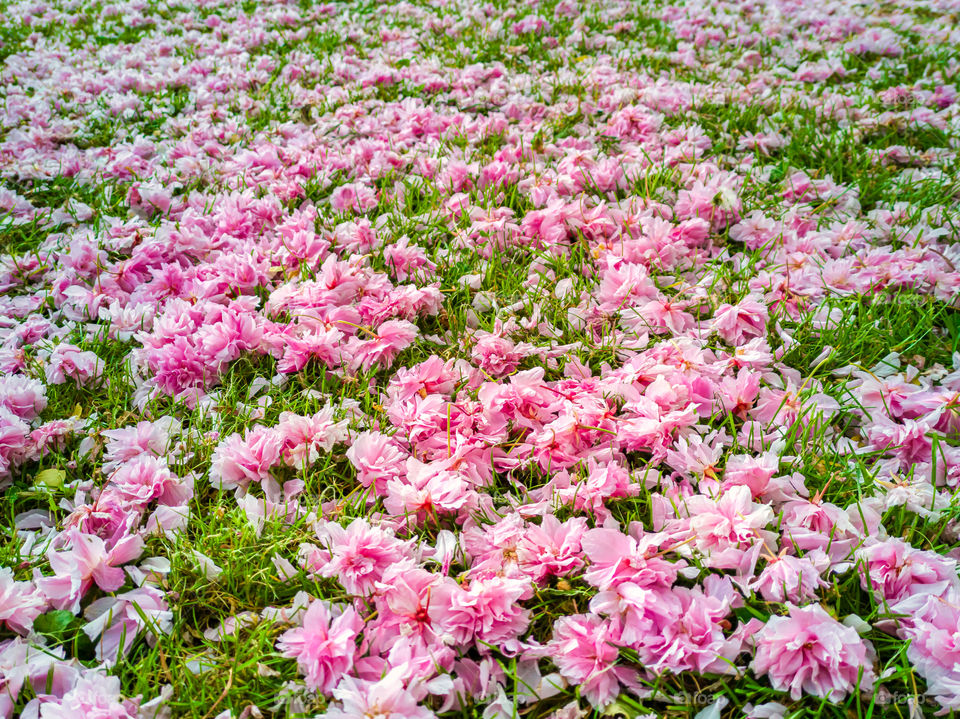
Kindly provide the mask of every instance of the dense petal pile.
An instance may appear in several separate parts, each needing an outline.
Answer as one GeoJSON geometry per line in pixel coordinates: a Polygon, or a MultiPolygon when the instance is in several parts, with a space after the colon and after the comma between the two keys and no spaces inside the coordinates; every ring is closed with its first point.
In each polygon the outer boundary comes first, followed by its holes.
{"type": "Polygon", "coordinates": [[[913,714],[960,711],[960,258],[956,218],[960,113],[957,2],[635,2],[604,0],[346,2],[78,2],[26,0],[6,4],[0,51],[0,483],[5,529],[0,549],[0,717],[456,717],[651,715],[682,704],[712,717],[870,711],[906,698],[913,714]]]}

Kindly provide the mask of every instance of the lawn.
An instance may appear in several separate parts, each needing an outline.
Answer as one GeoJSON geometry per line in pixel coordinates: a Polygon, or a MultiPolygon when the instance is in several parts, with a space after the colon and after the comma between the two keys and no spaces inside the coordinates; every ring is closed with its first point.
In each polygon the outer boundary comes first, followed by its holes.
{"type": "Polygon", "coordinates": [[[960,94],[960,5],[951,0],[789,2],[624,0],[170,1],[0,0],[0,719],[282,719],[880,718],[960,715],[960,94]]]}

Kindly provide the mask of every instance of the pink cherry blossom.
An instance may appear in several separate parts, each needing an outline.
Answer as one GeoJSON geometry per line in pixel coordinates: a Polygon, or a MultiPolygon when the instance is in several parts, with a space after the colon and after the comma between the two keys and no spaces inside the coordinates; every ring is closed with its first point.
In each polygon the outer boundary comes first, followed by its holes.
{"type": "Polygon", "coordinates": [[[27,634],[36,618],[43,613],[47,605],[47,601],[32,582],[24,581],[15,581],[12,571],[8,568],[2,568],[0,572],[0,621],[9,628],[22,635],[27,634]]]}
{"type": "Polygon", "coordinates": [[[569,615],[555,621],[553,638],[547,647],[564,678],[579,685],[581,693],[596,707],[603,707],[614,701],[621,691],[621,683],[633,681],[633,671],[617,665],[619,633],[614,624],[590,615],[569,615]]]}
{"type": "Polygon", "coordinates": [[[788,616],[773,616],[755,636],[756,654],[750,666],[756,674],[767,677],[775,689],[788,692],[795,701],[803,692],[838,701],[854,690],[867,691],[873,686],[875,675],[872,665],[874,654],[872,645],[859,637],[854,629],[842,625],[816,604],[801,608],[790,607],[788,616]]]}
{"type": "Polygon", "coordinates": [[[436,715],[425,707],[419,705],[416,695],[404,686],[403,677],[406,668],[398,665],[378,681],[365,681],[346,676],[334,691],[334,697],[339,703],[320,715],[326,719],[347,719],[364,716],[377,716],[389,719],[433,719],[436,715]]]}
{"type": "Polygon", "coordinates": [[[350,607],[331,607],[319,600],[311,603],[303,616],[303,626],[285,631],[279,639],[278,648],[284,656],[296,659],[301,672],[305,675],[308,688],[329,695],[345,673],[351,669],[357,652],[356,640],[363,627],[363,619],[350,607]]]}
{"type": "Polygon", "coordinates": [[[335,578],[348,593],[359,596],[369,595],[389,568],[413,561],[413,554],[409,543],[396,538],[393,533],[385,529],[369,525],[365,520],[357,518],[345,528],[335,523],[325,523],[318,527],[318,533],[321,543],[329,554],[328,558],[314,560],[311,554],[307,554],[307,561],[323,576],[335,578]]]}
{"type": "Polygon", "coordinates": [[[280,460],[282,448],[282,438],[275,430],[262,427],[258,427],[248,431],[244,436],[237,434],[232,435],[218,445],[211,462],[210,481],[215,487],[246,490],[254,481],[258,483],[270,477],[270,471],[280,460]]]}

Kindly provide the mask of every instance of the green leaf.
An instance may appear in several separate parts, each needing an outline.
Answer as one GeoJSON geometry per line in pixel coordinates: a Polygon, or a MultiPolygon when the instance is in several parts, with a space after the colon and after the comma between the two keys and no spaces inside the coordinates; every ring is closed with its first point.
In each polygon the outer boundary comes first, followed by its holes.
{"type": "Polygon", "coordinates": [[[34,622],[33,627],[36,632],[42,635],[58,641],[63,641],[67,636],[71,625],[76,618],[71,612],[64,610],[53,610],[42,615],[38,616],[34,622]]]}
{"type": "Polygon", "coordinates": [[[61,469],[51,468],[40,471],[34,478],[36,483],[40,483],[53,488],[62,487],[67,474],[61,469]]]}

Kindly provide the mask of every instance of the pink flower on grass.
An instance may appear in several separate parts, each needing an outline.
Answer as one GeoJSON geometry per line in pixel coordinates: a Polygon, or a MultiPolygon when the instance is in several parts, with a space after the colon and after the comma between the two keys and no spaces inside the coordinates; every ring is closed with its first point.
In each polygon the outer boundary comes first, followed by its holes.
{"type": "Polygon", "coordinates": [[[47,405],[47,401],[43,384],[37,380],[18,375],[0,376],[0,406],[4,406],[21,419],[27,421],[31,421],[37,418],[47,405]]]}
{"type": "Polygon", "coordinates": [[[282,441],[282,455],[285,463],[289,466],[301,468],[313,463],[319,458],[321,451],[330,452],[336,444],[344,441],[348,438],[347,420],[334,421],[334,410],[332,406],[328,406],[311,416],[302,416],[288,412],[281,413],[278,424],[275,429],[282,441]]]}
{"type": "Polygon", "coordinates": [[[583,567],[584,563],[581,557],[581,540],[586,530],[587,523],[585,518],[575,517],[561,523],[552,515],[545,515],[540,526],[530,526],[517,546],[516,552],[518,561],[522,571],[538,583],[543,583],[548,577],[568,575],[583,567]]]}
{"type": "Polygon", "coordinates": [[[378,200],[375,190],[359,182],[339,186],[332,193],[330,199],[331,206],[336,210],[343,211],[351,210],[357,213],[362,213],[376,207],[378,200]]]}
{"type": "Polygon", "coordinates": [[[390,320],[380,325],[372,335],[365,333],[349,338],[346,347],[346,352],[352,357],[350,365],[353,370],[359,369],[365,372],[375,365],[382,367],[388,367],[393,361],[397,354],[411,345],[418,334],[417,326],[405,320],[390,320]]]}
{"type": "Polygon", "coordinates": [[[101,589],[107,592],[117,591],[125,582],[126,576],[121,566],[139,557],[143,548],[143,541],[138,535],[129,535],[118,541],[110,551],[99,536],[83,533],[74,528],[64,531],[61,536],[69,542],[69,548],[62,551],[49,550],[46,555],[55,576],[37,578],[37,585],[56,609],[66,609],[75,613],[79,610],[80,600],[94,583],[101,589]]]}
{"type": "Polygon", "coordinates": [[[658,295],[658,288],[650,277],[646,266],[619,261],[612,257],[607,257],[607,265],[601,272],[601,281],[597,291],[597,300],[602,311],[611,313],[626,307],[630,307],[656,299],[658,295]]]}
{"type": "Polygon", "coordinates": [[[801,557],[783,554],[769,561],[764,569],[750,584],[750,588],[759,592],[766,601],[799,603],[816,599],[818,589],[830,586],[821,577],[821,573],[830,566],[829,556],[819,550],[814,550],[801,557]]]}
{"type": "Polygon", "coordinates": [[[764,542],[772,546],[775,540],[775,534],[765,529],[774,519],[773,510],[767,505],[753,502],[750,489],[743,485],[736,485],[726,490],[716,499],[701,495],[693,495],[685,500],[684,509],[692,542],[690,546],[702,555],[706,566],[721,569],[742,569],[747,553],[764,542]]]}
{"type": "Polygon", "coordinates": [[[8,568],[0,568],[0,626],[5,625],[10,629],[22,635],[27,635],[34,621],[45,609],[48,603],[32,582],[27,581],[15,582],[12,570],[8,568]]]}
{"type": "Polygon", "coordinates": [[[31,446],[31,432],[28,424],[5,407],[0,405],[0,478],[7,474],[13,466],[21,464],[28,459],[33,452],[31,446]]]}
{"type": "Polygon", "coordinates": [[[594,707],[603,707],[615,700],[620,693],[621,682],[631,682],[635,676],[633,671],[617,665],[618,655],[619,631],[615,623],[601,619],[594,615],[577,614],[562,617],[554,623],[553,639],[545,646],[547,656],[552,660],[566,680],[579,687],[581,692],[594,707]]]}
{"type": "Polygon", "coordinates": [[[519,650],[519,638],[527,629],[530,619],[530,611],[523,608],[519,602],[533,597],[529,580],[503,577],[474,578],[466,589],[452,582],[439,585],[431,597],[431,604],[444,626],[459,644],[465,645],[477,641],[479,646],[492,645],[511,651],[519,650]]]}
{"type": "Polygon", "coordinates": [[[503,377],[516,371],[523,358],[522,354],[516,350],[515,344],[507,338],[488,332],[478,332],[476,341],[471,351],[471,358],[475,365],[479,367],[491,377],[503,377]]]}
{"type": "Polygon", "coordinates": [[[125,462],[143,454],[147,454],[159,457],[165,454],[173,436],[180,433],[181,426],[179,420],[169,415],[154,421],[142,421],[133,426],[101,432],[101,436],[107,439],[105,450],[103,472],[108,473],[119,467],[125,462]]]}
{"type": "Polygon", "coordinates": [[[456,514],[461,510],[475,504],[475,493],[462,473],[445,469],[445,463],[423,463],[411,457],[406,461],[407,475],[404,480],[390,480],[387,484],[384,506],[385,510],[392,515],[412,523],[420,523],[444,514],[456,514]]]}
{"type": "MultiPolygon", "coordinates": [[[[34,694],[47,693],[61,697],[75,684],[78,672],[76,668],[62,659],[64,652],[62,647],[39,647],[28,641],[17,637],[12,640],[0,641],[0,718],[11,719],[14,715],[14,708],[25,685],[32,688],[34,694]]],[[[28,716],[25,710],[20,716],[28,716]]]]}
{"type": "Polygon", "coordinates": [[[115,596],[106,596],[93,602],[85,611],[85,616],[89,621],[82,629],[95,644],[97,658],[107,666],[112,666],[128,653],[141,631],[146,631],[148,643],[154,646],[160,633],[167,634],[171,631],[173,615],[169,609],[162,591],[148,584],[131,591],[115,596]]]}
{"type": "Polygon", "coordinates": [[[364,488],[373,485],[376,495],[385,495],[387,483],[391,480],[398,479],[405,475],[407,454],[391,437],[374,431],[366,431],[357,436],[346,453],[348,459],[357,471],[357,480],[364,488]]]}
{"type": "Polygon", "coordinates": [[[801,608],[791,605],[789,616],[776,616],[771,618],[755,637],[756,654],[750,668],[758,675],[766,675],[773,687],[780,691],[789,691],[792,699],[798,700],[803,693],[838,701],[857,688],[863,691],[871,690],[876,677],[872,666],[874,657],[873,647],[868,641],[861,639],[855,630],[840,623],[816,604],[801,608]]]}
{"type": "Polygon", "coordinates": [[[771,480],[779,468],[779,457],[773,453],[768,453],[757,456],[745,455],[728,455],[723,475],[722,489],[727,490],[735,486],[746,486],[754,497],[762,496],[767,489],[771,480]]]}
{"type": "MultiPolygon", "coordinates": [[[[692,589],[681,587],[673,588],[671,600],[662,602],[667,608],[676,600],[676,615],[662,617],[667,620],[654,625],[636,646],[642,662],[654,673],[692,671],[700,673],[735,674],[734,661],[741,651],[742,638],[725,636],[723,626],[729,626],[726,618],[740,599],[729,578],[721,578],[713,575],[704,582],[706,592],[698,586],[692,589]]],[[[648,612],[649,618],[656,618],[656,612],[648,612]]]]}
{"type": "Polygon", "coordinates": [[[283,656],[296,659],[301,673],[305,675],[307,688],[329,695],[346,672],[352,670],[357,651],[356,640],[364,626],[363,620],[352,607],[332,607],[325,602],[317,600],[312,602],[303,617],[303,626],[286,631],[280,637],[277,647],[283,656]]]}
{"type": "Polygon", "coordinates": [[[590,567],[583,577],[588,583],[604,591],[623,583],[630,583],[642,588],[670,588],[676,580],[679,570],[685,566],[685,562],[672,562],[662,557],[659,542],[664,540],[663,535],[653,534],[644,535],[640,541],[615,529],[599,528],[587,531],[582,538],[583,555],[590,561],[590,567]]]}
{"type": "Polygon", "coordinates": [[[939,704],[946,709],[960,710],[960,608],[957,604],[932,595],[917,594],[892,607],[892,612],[905,616],[897,633],[901,639],[909,642],[907,649],[907,657],[920,675],[926,680],[928,694],[936,698],[939,704]]]}
{"type": "Polygon", "coordinates": [[[391,379],[387,388],[387,394],[395,401],[407,401],[418,395],[423,398],[430,394],[450,395],[465,372],[462,360],[456,361],[452,359],[444,361],[435,354],[418,364],[407,367],[399,368],[391,379]]]}
{"type": "Polygon", "coordinates": [[[366,681],[345,676],[333,693],[334,697],[341,705],[330,708],[317,719],[356,719],[364,717],[379,719],[435,719],[435,714],[427,708],[419,705],[417,695],[404,685],[404,675],[407,671],[407,667],[403,665],[391,669],[380,681],[366,681]]]}
{"type": "Polygon", "coordinates": [[[365,519],[357,518],[345,528],[333,522],[325,522],[318,529],[318,535],[329,553],[329,559],[316,570],[322,576],[336,579],[350,595],[365,596],[372,593],[385,572],[391,567],[412,561],[410,542],[397,539],[392,533],[379,527],[369,525],[365,519]]]}
{"type": "Polygon", "coordinates": [[[763,337],[766,333],[766,325],[769,319],[769,313],[766,305],[754,297],[748,296],[736,305],[724,304],[717,308],[712,323],[713,329],[728,343],[735,346],[742,344],[755,337],[763,337]]]}
{"type": "Polygon", "coordinates": [[[104,490],[117,499],[120,506],[142,509],[157,499],[164,504],[180,506],[190,499],[190,490],[181,485],[180,479],[160,460],[145,453],[136,459],[125,463],[110,476],[108,488],[104,490]]]}
{"type": "Polygon", "coordinates": [[[728,225],[739,221],[742,203],[738,193],[739,189],[737,180],[732,174],[717,173],[707,182],[698,179],[690,189],[680,189],[674,209],[677,217],[685,219],[695,217],[700,217],[711,222],[712,230],[719,230],[728,225]]]}
{"type": "Polygon", "coordinates": [[[748,413],[754,406],[760,390],[760,374],[745,367],[741,367],[736,377],[723,377],[719,384],[720,395],[719,399],[724,411],[731,414],[740,419],[746,419],[748,413]]]}
{"type": "Polygon", "coordinates": [[[45,701],[39,706],[39,719],[116,719],[135,719],[141,715],[138,709],[138,702],[123,698],[121,694],[120,678],[107,676],[93,672],[88,672],[77,679],[76,684],[58,700],[45,701]]]}
{"type": "MultiPolygon", "coordinates": [[[[628,471],[619,463],[598,464],[591,459],[587,462],[589,471],[585,479],[575,482],[570,482],[567,487],[557,486],[556,497],[580,511],[591,511],[599,524],[610,513],[606,505],[608,500],[634,496],[640,493],[642,485],[631,477],[628,471]]],[[[651,471],[643,475],[645,481],[650,480],[655,473],[651,471]]]]}
{"type": "Polygon", "coordinates": [[[409,237],[403,236],[394,244],[389,245],[384,249],[383,256],[388,268],[391,268],[396,279],[402,282],[412,278],[423,279],[432,275],[436,269],[436,265],[430,261],[423,249],[415,244],[410,244],[409,237]]]}
{"type": "Polygon", "coordinates": [[[246,490],[252,482],[261,482],[271,476],[269,471],[281,461],[282,438],[274,430],[263,427],[256,427],[247,431],[245,435],[233,434],[220,443],[215,450],[211,461],[210,478],[211,484],[227,489],[239,488],[246,490]]]}
{"type": "Polygon", "coordinates": [[[314,357],[327,366],[332,367],[339,365],[342,358],[342,342],[345,335],[335,328],[321,331],[306,332],[297,337],[291,334],[276,335],[282,356],[277,366],[279,372],[288,374],[300,371],[314,357]]]}
{"type": "Polygon", "coordinates": [[[759,421],[768,427],[790,427],[803,417],[803,424],[807,426],[818,414],[828,417],[841,408],[835,399],[823,393],[817,393],[806,396],[801,394],[801,386],[788,379],[785,389],[780,389],[764,387],[760,389],[756,405],[749,413],[752,418],[759,421]]]}
{"type": "Polygon", "coordinates": [[[914,595],[926,595],[940,597],[952,596],[954,600],[960,601],[960,581],[957,574],[957,561],[934,552],[918,550],[897,538],[890,538],[880,541],[872,540],[856,552],[856,557],[863,565],[860,572],[862,588],[875,592],[878,598],[892,604],[914,595]]]}
{"type": "Polygon", "coordinates": [[[103,368],[103,362],[95,353],[88,351],[84,351],[74,345],[66,344],[60,344],[55,347],[49,355],[45,369],[45,374],[48,384],[62,384],[69,378],[75,380],[77,388],[89,381],[97,380],[101,376],[103,368]]]}

